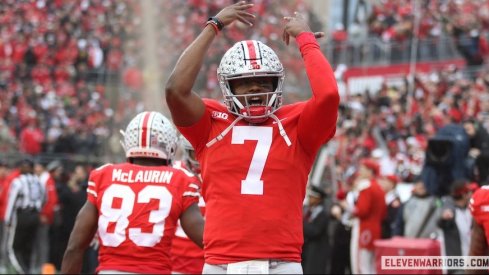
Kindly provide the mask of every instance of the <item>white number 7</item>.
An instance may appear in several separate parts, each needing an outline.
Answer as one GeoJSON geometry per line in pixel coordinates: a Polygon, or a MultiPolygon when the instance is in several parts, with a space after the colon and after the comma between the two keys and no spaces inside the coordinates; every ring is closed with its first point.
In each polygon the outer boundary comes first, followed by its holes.
{"type": "Polygon", "coordinates": [[[259,195],[263,195],[263,182],[261,178],[272,142],[272,135],[273,131],[272,127],[254,126],[234,126],[232,133],[232,144],[244,144],[244,140],[257,140],[257,143],[251,162],[246,178],[241,181],[241,194],[259,195]]]}

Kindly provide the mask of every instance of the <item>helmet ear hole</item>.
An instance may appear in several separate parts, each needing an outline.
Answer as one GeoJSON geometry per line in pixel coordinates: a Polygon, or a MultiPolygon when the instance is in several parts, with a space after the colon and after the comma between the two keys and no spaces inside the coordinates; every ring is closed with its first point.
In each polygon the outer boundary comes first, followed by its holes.
{"type": "Polygon", "coordinates": [[[277,90],[279,78],[278,77],[274,77],[273,80],[273,84],[272,82],[273,87],[273,91],[276,91],[277,90]]]}
{"type": "Polygon", "coordinates": [[[231,80],[227,83],[229,83],[228,86],[229,84],[229,89],[232,94],[235,94],[235,87],[234,83],[235,85],[235,80],[231,80]]]}

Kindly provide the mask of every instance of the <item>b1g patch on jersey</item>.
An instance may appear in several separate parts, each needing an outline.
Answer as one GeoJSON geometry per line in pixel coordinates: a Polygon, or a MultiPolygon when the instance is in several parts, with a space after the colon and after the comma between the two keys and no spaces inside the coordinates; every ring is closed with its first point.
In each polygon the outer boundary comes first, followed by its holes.
{"type": "Polygon", "coordinates": [[[223,112],[213,111],[212,114],[212,118],[220,119],[222,120],[226,120],[230,117],[229,116],[228,114],[223,112]]]}

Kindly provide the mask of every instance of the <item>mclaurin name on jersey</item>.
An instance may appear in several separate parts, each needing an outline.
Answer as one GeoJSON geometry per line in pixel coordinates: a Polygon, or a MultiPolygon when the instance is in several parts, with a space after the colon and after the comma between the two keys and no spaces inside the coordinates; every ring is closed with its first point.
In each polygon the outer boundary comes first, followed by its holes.
{"type": "Polygon", "coordinates": [[[152,183],[164,183],[169,184],[173,175],[172,171],[145,170],[141,170],[134,173],[133,169],[123,173],[122,169],[114,169],[112,173],[112,182],[118,182],[133,183],[137,182],[152,183]]]}

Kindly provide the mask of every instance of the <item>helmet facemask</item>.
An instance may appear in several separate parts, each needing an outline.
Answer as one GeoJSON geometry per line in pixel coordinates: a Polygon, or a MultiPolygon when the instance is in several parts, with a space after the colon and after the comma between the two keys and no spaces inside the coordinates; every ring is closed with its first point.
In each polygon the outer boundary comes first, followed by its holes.
{"type": "Polygon", "coordinates": [[[229,49],[223,57],[218,69],[218,77],[221,89],[224,97],[224,101],[229,111],[235,115],[241,117],[251,123],[261,123],[267,120],[269,116],[279,109],[282,104],[282,90],[284,79],[284,71],[282,65],[274,52],[266,45],[258,41],[247,40],[239,42],[229,49]],[[256,78],[259,77],[274,77],[273,92],[257,93],[249,93],[241,95],[236,95],[233,91],[231,84],[231,80],[256,78]],[[260,104],[254,103],[256,97],[263,97],[266,99],[260,104]]]}
{"type": "Polygon", "coordinates": [[[196,174],[200,174],[201,170],[200,164],[195,158],[195,151],[190,143],[186,138],[182,136],[181,139],[181,146],[183,150],[183,154],[182,158],[184,163],[190,171],[191,171],[196,174]]]}

